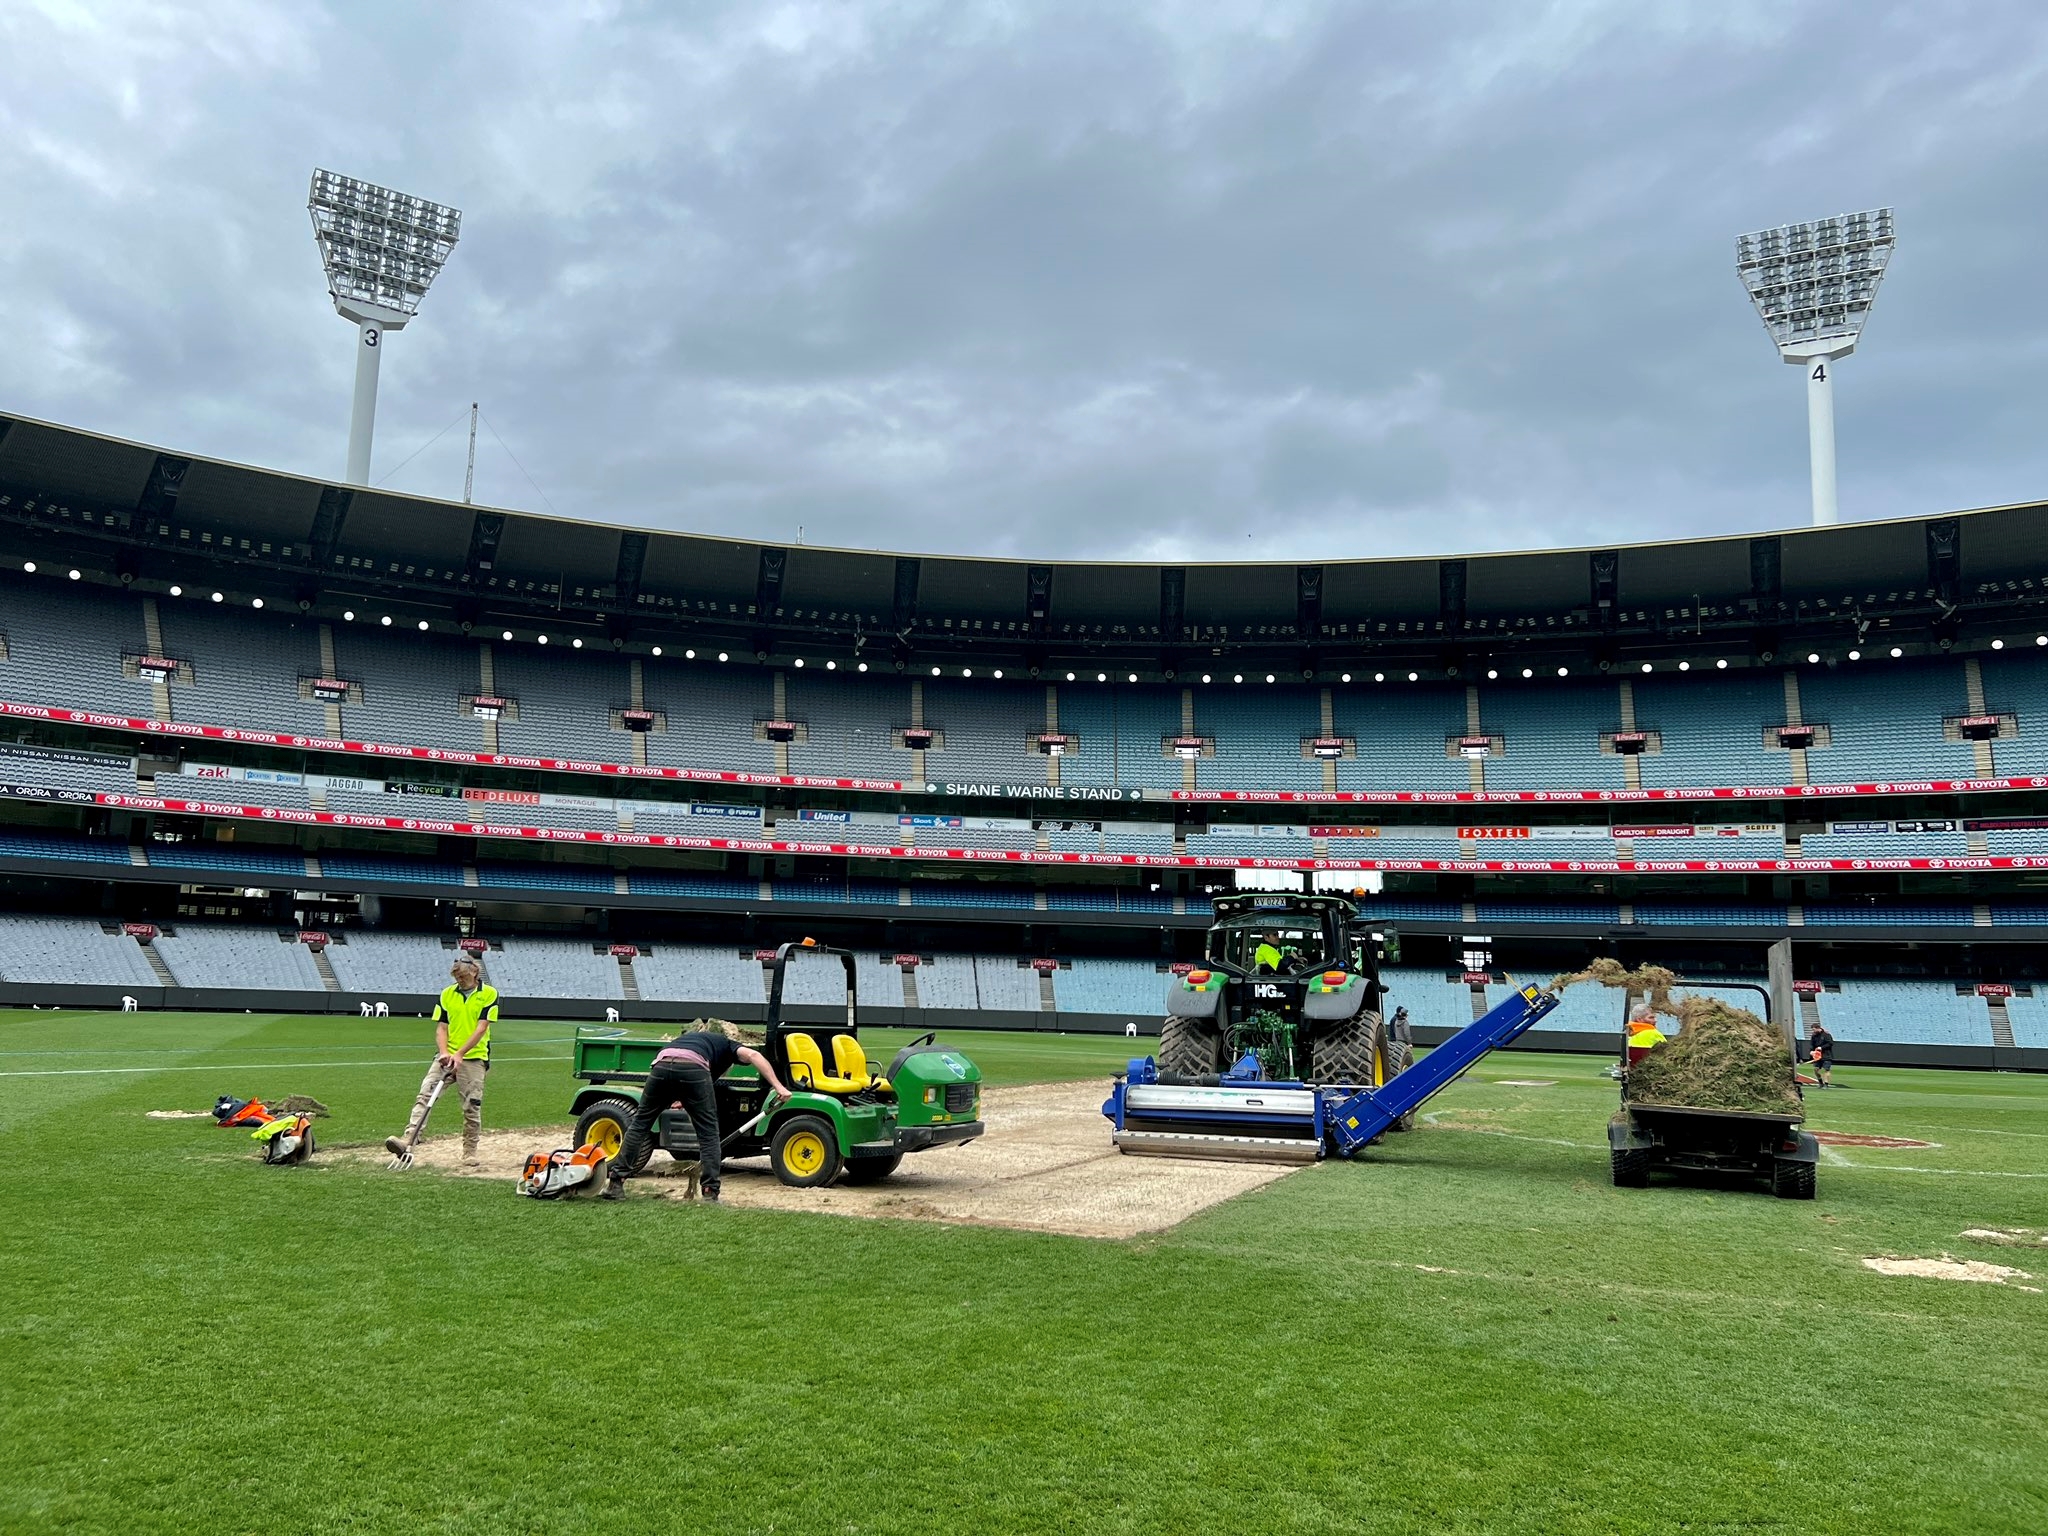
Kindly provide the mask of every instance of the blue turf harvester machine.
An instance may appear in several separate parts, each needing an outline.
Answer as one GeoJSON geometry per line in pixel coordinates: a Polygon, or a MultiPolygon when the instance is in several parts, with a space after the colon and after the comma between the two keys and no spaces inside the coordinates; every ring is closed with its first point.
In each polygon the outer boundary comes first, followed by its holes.
{"type": "Polygon", "coordinates": [[[1152,1057],[1131,1060],[1103,1107],[1119,1151],[1189,1158],[1229,1158],[1258,1161],[1316,1161],[1330,1152],[1345,1158],[1355,1155],[1493,1050],[1508,1045],[1558,1006],[1558,997],[1528,985],[1381,1085],[1360,1087],[1264,1079],[1257,1054],[1248,1050],[1221,1075],[1192,1077],[1163,1073],[1152,1057]]]}

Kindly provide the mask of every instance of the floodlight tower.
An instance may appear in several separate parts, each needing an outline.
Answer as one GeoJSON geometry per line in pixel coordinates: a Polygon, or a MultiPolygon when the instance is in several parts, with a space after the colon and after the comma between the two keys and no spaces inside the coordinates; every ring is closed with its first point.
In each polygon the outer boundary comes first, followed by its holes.
{"type": "Polygon", "coordinates": [[[336,312],[358,326],[357,362],[346,472],[347,483],[367,486],[383,334],[401,329],[416,313],[420,302],[459,239],[460,211],[317,168],[313,173],[308,206],[336,312]]]}
{"type": "Polygon", "coordinates": [[[1831,364],[1854,350],[1895,243],[1892,210],[1885,208],[1784,226],[1738,237],[1738,271],[1784,362],[1807,369],[1813,524],[1829,526],[1838,522],[1831,364]]]}

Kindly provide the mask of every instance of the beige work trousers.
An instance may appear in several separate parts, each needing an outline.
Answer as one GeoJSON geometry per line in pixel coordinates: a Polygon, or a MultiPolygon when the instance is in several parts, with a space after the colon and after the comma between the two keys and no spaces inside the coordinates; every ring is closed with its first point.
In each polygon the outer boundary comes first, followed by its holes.
{"type": "MultiPolygon", "coordinates": [[[[481,1108],[484,1092],[486,1063],[482,1060],[461,1059],[456,1064],[452,1089],[443,1090],[443,1099],[451,1092],[460,1098],[463,1121],[463,1154],[466,1160],[476,1158],[481,1132],[481,1108]]],[[[435,1084],[447,1076],[438,1059],[428,1068],[407,1125],[406,1140],[413,1140],[421,1130],[429,1111],[429,1099],[435,1084]]]]}

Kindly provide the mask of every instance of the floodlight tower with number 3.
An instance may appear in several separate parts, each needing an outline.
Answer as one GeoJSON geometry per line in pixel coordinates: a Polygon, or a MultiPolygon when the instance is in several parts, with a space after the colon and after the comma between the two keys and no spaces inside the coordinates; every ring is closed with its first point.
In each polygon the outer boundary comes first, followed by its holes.
{"type": "Polygon", "coordinates": [[[368,485],[380,360],[384,335],[401,329],[416,313],[422,298],[460,237],[460,211],[318,168],[312,178],[308,205],[335,311],[358,327],[357,361],[346,472],[348,484],[368,485]]]}
{"type": "Polygon", "coordinates": [[[1829,526],[1838,522],[1832,389],[1833,364],[1854,350],[1895,243],[1892,209],[1883,208],[1745,234],[1737,240],[1738,271],[1784,362],[1807,369],[1813,524],[1829,526]]]}

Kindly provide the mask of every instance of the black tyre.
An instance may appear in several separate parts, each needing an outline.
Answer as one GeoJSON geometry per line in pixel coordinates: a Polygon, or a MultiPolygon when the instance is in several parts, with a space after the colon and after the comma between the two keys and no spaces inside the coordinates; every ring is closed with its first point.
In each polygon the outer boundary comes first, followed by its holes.
{"type": "Polygon", "coordinates": [[[863,1185],[879,1182],[894,1173],[901,1164],[903,1154],[899,1152],[885,1157],[868,1157],[848,1159],[845,1164],[845,1181],[851,1185],[863,1185]]]}
{"type": "Polygon", "coordinates": [[[1220,1030],[1206,1021],[1169,1017],[1163,1022],[1156,1057],[1161,1072],[1170,1075],[1192,1077],[1217,1075],[1222,1069],[1222,1036],[1220,1030]]]}
{"type": "Polygon", "coordinates": [[[1648,1149],[1633,1148],[1611,1150],[1611,1175],[1613,1185],[1618,1188],[1644,1188],[1649,1184],[1650,1158],[1648,1149]]]}
{"type": "Polygon", "coordinates": [[[629,1099],[613,1097],[600,1100],[587,1107],[579,1118],[575,1128],[574,1143],[576,1147],[596,1144],[602,1148],[610,1164],[626,1171],[620,1161],[625,1137],[637,1105],[629,1099]]]}
{"type": "Polygon", "coordinates": [[[1817,1167],[1812,1163],[1795,1161],[1788,1159],[1774,1159],[1772,1171],[1772,1194],[1778,1198],[1808,1200],[1815,1199],[1817,1167]]]}
{"type": "Polygon", "coordinates": [[[1390,1068],[1385,1062],[1386,1045],[1381,1015],[1366,1009],[1350,1021],[1330,1026],[1313,1038],[1306,1080],[1318,1084],[1348,1084],[1362,1087],[1379,1085],[1390,1068]]]}
{"type": "Polygon", "coordinates": [[[800,1114],[785,1119],[776,1126],[770,1144],[770,1161],[777,1178],[784,1185],[801,1188],[816,1188],[829,1184],[841,1171],[842,1159],[833,1125],[821,1116],[800,1114]]]}
{"type": "MultiPolygon", "coordinates": [[[[1385,1075],[1389,1081],[1413,1065],[1414,1052],[1412,1043],[1396,1038],[1392,1031],[1387,1030],[1385,1045],[1385,1075]]],[[[1412,1131],[1416,1122],[1416,1112],[1411,1110],[1399,1118],[1389,1129],[1398,1132],[1412,1131]]]]}

